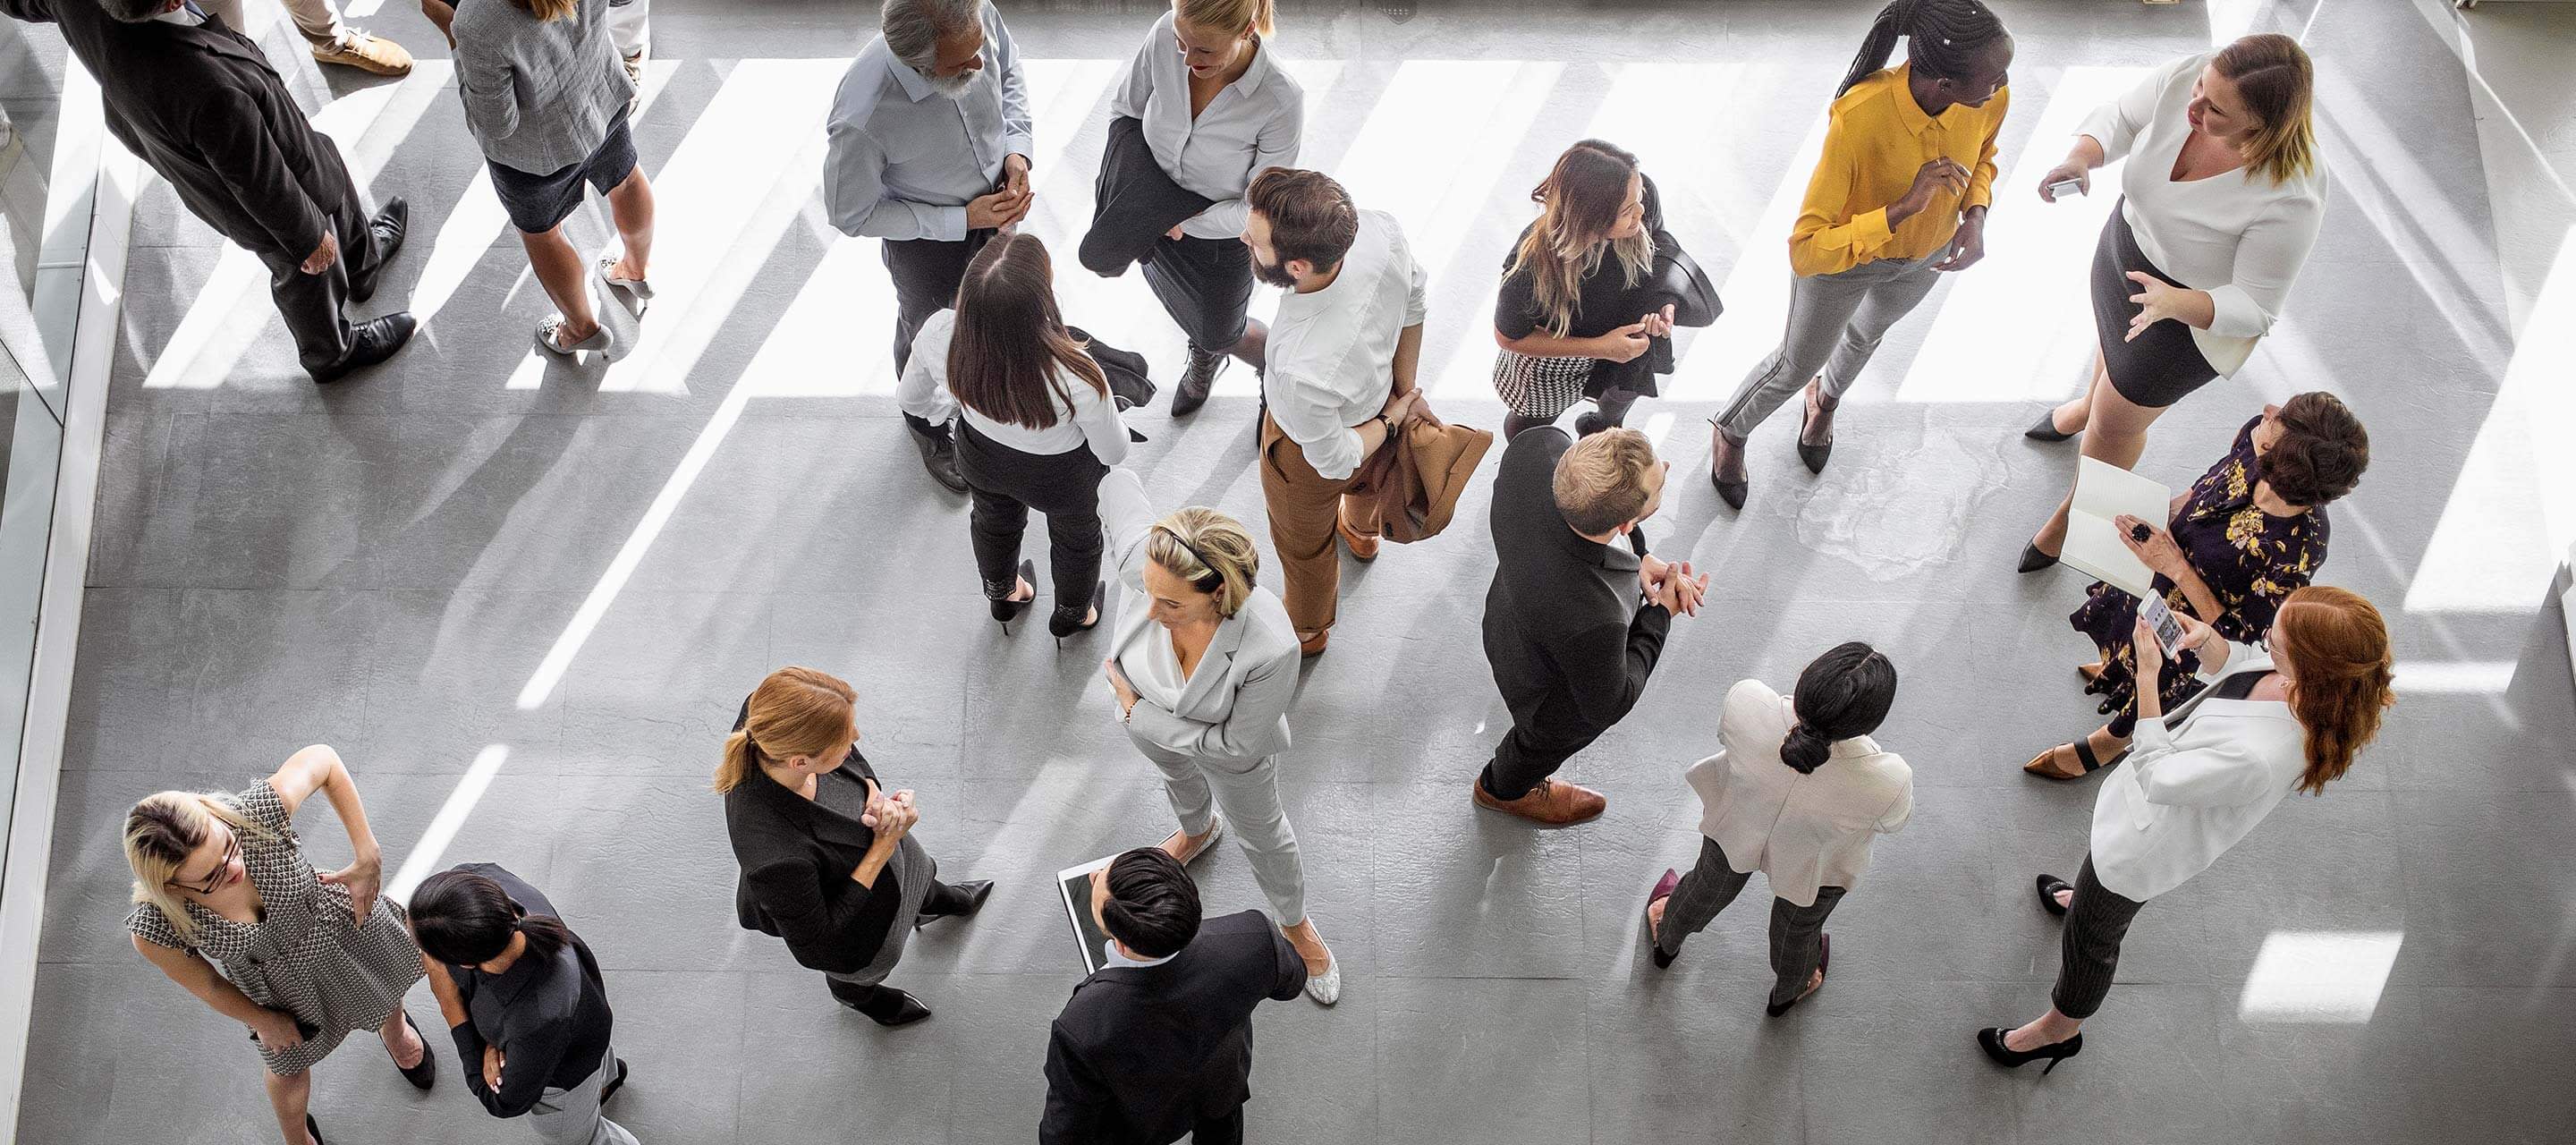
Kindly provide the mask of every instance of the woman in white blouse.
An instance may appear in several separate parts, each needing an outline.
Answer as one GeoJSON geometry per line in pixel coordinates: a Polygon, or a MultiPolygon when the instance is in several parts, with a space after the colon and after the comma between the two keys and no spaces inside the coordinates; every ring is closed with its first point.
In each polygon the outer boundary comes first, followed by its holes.
{"type": "MultiPolygon", "coordinates": [[[[2313,68],[2307,55],[2291,37],[2264,33],[2168,65],[2088,119],[2067,159],[2042,178],[2040,196],[2051,202],[2068,180],[2089,191],[2091,169],[2125,157],[2119,208],[2113,211],[2094,254],[2091,289],[2099,350],[2096,376],[2085,395],[2056,407],[2025,436],[2059,442],[2082,432],[2084,454],[2126,469],[2141,455],[2147,428],[2169,407],[2215,377],[2233,375],[2272,326],[2319,232],[2327,184],[2312,129],[2313,68]]],[[[2055,565],[2064,540],[2071,493],[2025,549],[2019,568],[2025,574],[2055,565]]]]}
{"type": "Polygon", "coordinates": [[[1212,509],[1190,506],[1156,520],[1134,473],[1114,468],[1099,482],[1099,508],[1110,524],[1111,549],[1124,594],[1106,672],[1132,742],[1164,773],[1168,800],[1181,826],[1160,847],[1185,864],[1207,852],[1230,821],[1257,881],[1309,973],[1305,993],[1324,1006],[1338,1001],[1339,966],[1305,909],[1303,873],[1297,843],[1280,799],[1275,758],[1291,744],[1286,714],[1296,694],[1301,656],[1286,610],[1276,594],[1256,584],[1259,560],[1252,538],[1239,522],[1212,509]]]}
{"type": "Polygon", "coordinates": [[[1098,625],[1104,588],[1098,574],[1104,543],[1095,493],[1102,469],[1125,458],[1129,437],[1101,366],[1063,322],[1052,290],[1052,262],[1043,242],[1028,233],[1004,232],[989,242],[967,267],[954,309],[935,313],[919,330],[896,396],[904,413],[936,426],[956,418],[959,471],[970,487],[973,548],[992,617],[1006,626],[1035,601],[1034,566],[1018,557],[1029,509],[1047,514],[1055,604],[1048,630],[1059,640],[1098,625]]]}
{"type": "Polygon", "coordinates": [[[1173,414],[1187,414],[1202,404],[1228,353],[1259,369],[1267,330],[1247,316],[1254,281],[1240,239],[1247,211],[1244,194],[1252,177],[1265,168],[1295,166],[1302,136],[1303,94],[1297,82],[1281,69],[1267,38],[1273,33],[1273,0],[1173,0],[1173,9],[1158,19],[1113,97],[1112,116],[1136,118],[1158,166],[1180,187],[1212,201],[1203,211],[1169,229],[1143,264],[1144,277],[1189,341],[1188,364],[1173,401],[1173,414]]]}
{"type": "Polygon", "coordinates": [[[1668,967],[1686,938],[1702,929],[1737,896],[1755,870],[1762,871],[1775,898],[1770,921],[1770,960],[1776,978],[1765,1010],[1776,1017],[1822,986],[1828,968],[1829,941],[1821,929],[1841,898],[1867,868],[1874,836],[1902,830],[1911,813],[1911,771],[1899,755],[1882,750],[1870,737],[1891,708],[1898,677],[1890,661],[1865,643],[1851,641],[1826,652],[1802,671],[1792,701],[1755,679],[1738,682],[1725,697],[1718,731],[1724,750],[1690,768],[1686,776],[1703,801],[1702,842],[1697,864],[1687,876],[1668,869],[1651,892],[1646,913],[1654,966],[1668,967]]]}
{"type": "MultiPolygon", "coordinates": [[[[2380,726],[2383,711],[2391,702],[2392,657],[2383,619],[2370,602],[2344,589],[2309,585],[2289,595],[2267,634],[2268,651],[2219,639],[2209,627],[2179,611],[2183,647],[2194,651],[2209,688],[2166,718],[2157,689],[2140,690],[2133,750],[2114,768],[2096,803],[2088,856],[2073,885],[2045,873],[2036,879],[2043,909],[2064,917],[2060,969],[2048,1014],[2017,1028],[1983,1028],[1976,1037],[1988,1058],[2006,1067],[2075,1056],[2082,1049],[2081,1024],[2096,1012],[2110,989],[2124,935],[2144,902],[2172,890],[2225,855],[2294,790],[2316,795],[2346,771],[2380,726]]],[[[2160,669],[2164,652],[2143,618],[2132,635],[2141,672],[2160,669]]]]}

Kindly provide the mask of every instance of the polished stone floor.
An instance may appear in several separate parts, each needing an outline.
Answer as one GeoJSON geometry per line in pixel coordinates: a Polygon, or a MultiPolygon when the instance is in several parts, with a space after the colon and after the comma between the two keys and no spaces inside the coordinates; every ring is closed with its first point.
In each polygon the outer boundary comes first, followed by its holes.
{"type": "MultiPolygon", "coordinates": [[[[1290,4],[1277,47],[1310,93],[1307,160],[1400,217],[1433,275],[1425,372],[1443,414],[1492,427],[1487,310],[1527,189],[1566,142],[1597,134],[1642,153],[1680,238],[1723,285],[1726,319],[1687,338],[1681,374],[1634,416],[1676,463],[1653,543],[1714,574],[1707,611],[1679,624],[1644,703],[1569,769],[1613,798],[1598,824],[1544,834],[1471,810],[1466,787],[1504,720],[1474,634],[1491,560],[1481,480],[1448,535],[1348,568],[1333,650],[1307,667],[1283,771],[1319,924],[1347,968],[1341,1006],[1270,1005],[1260,1012],[1252,1136],[1268,1142],[2562,1142],[2576,1121],[2576,702],[2531,482],[2534,432],[2503,398],[2515,347],[2462,66],[2399,0],[2171,5],[1997,2],[2021,43],[1989,256],[1897,328],[1847,404],[1831,469],[1808,476],[1784,415],[1753,439],[1753,504],[1731,514],[1705,483],[1706,418],[1778,333],[1787,276],[1782,240],[1867,7],[1786,1],[1660,6],[1290,4]],[[2081,114],[2152,65],[2248,27],[2302,31],[2324,66],[2322,141],[2336,177],[2324,235],[2282,325],[2242,373],[2160,423],[2140,472],[2187,482],[2263,402],[2318,387],[2344,394],[2374,433],[2374,467],[2334,521],[2326,579],[2377,600],[2395,629],[2404,695],[2379,743],[2323,798],[2292,798],[2243,847],[2141,916],[2110,999],[2065,1078],[1993,1070],[1970,1033],[2044,1007],[2057,930],[2029,899],[2032,871],[2074,873],[2097,784],[2044,784],[2018,763],[2091,725],[2072,572],[2014,576],[2017,550],[2068,481],[2076,453],[2018,433],[2088,367],[2083,271],[2109,197],[2045,208],[2030,191],[2081,114]],[[1765,1020],[1759,899],[1737,905],[1664,972],[1645,962],[1637,913],[1656,874],[1692,856],[1698,811],[1680,769],[1713,748],[1714,699],[1746,675],[1786,686],[1814,653],[1857,637],[1895,657],[1905,689],[1881,739],[1914,764],[1918,811],[1836,915],[1832,983],[1791,1017],[1765,1020]]],[[[962,503],[926,483],[896,420],[884,342],[891,300],[872,244],[833,235],[817,198],[822,117],[865,5],[660,0],[651,99],[636,134],[662,202],[658,300],[634,352],[613,365],[542,362],[527,339],[547,308],[482,176],[431,31],[402,3],[363,19],[425,57],[400,84],[316,74],[276,26],[265,37],[375,197],[408,195],[415,231],[376,306],[410,305],[428,324],[392,365],[326,391],[304,380],[252,266],[154,188],[137,219],[19,1140],[44,1144],[273,1141],[241,1031],[163,981],[126,946],[118,814],[153,789],[238,787],[305,742],[333,742],[352,764],[391,867],[498,860],[547,890],[605,963],[634,1080],[613,1112],[647,1142],[1006,1142],[1034,1135],[1047,1023],[1077,977],[1050,873],[1170,830],[1156,779],[1118,731],[1091,642],[997,631],[977,603],[962,503]],[[924,933],[894,978],[938,1009],[932,1022],[890,1033],[836,1007],[776,943],[732,924],[733,865],[707,776],[737,700],[770,668],[796,662],[855,680],[871,759],[926,808],[920,834],[948,871],[1001,883],[977,921],[924,933]]],[[[1111,83],[1158,3],[1009,5],[1039,121],[1037,232],[1064,249],[1085,223],[1111,83]]],[[[1259,525],[1252,378],[1239,368],[1186,424],[1144,410],[1135,465],[1159,505],[1214,504],[1259,525]]],[[[450,1076],[418,1095],[357,1039],[317,1070],[317,1111],[334,1141],[508,1142],[450,1076]]],[[[1180,348],[1136,278],[1098,281],[1059,256],[1067,315],[1175,372],[1180,348]]],[[[1260,901],[1237,852],[1203,871],[1212,909],[1260,901]]],[[[301,825],[317,855],[346,849],[319,807],[301,825]]],[[[574,223],[585,244],[608,238],[597,203],[574,223]]]]}

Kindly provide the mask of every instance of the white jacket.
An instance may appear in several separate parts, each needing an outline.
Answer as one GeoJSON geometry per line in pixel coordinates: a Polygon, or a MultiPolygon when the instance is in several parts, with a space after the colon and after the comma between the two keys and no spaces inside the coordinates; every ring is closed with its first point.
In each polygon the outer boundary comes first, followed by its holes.
{"type": "MultiPolygon", "coordinates": [[[[2107,890],[2140,902],[2173,889],[2214,862],[2259,823],[2295,787],[2305,767],[2305,731],[2283,701],[2219,700],[2205,693],[2180,708],[2181,726],[2169,731],[2163,719],[2138,719],[2131,754],[2110,771],[2097,802],[2090,841],[2095,876],[2107,890]]],[[[2221,674],[2207,677],[2213,685],[2228,676],[2273,670],[2272,657],[2258,648],[2232,643],[2221,674]]]]}
{"type": "Polygon", "coordinates": [[[1810,774],[1801,774],[1781,760],[1780,746],[1795,718],[1792,702],[1755,679],[1738,682],[1725,697],[1719,728],[1723,751],[1690,767],[1685,777],[1704,802],[1702,834],[1718,843],[1738,873],[1763,870],[1773,895],[1799,906],[1812,906],[1820,886],[1853,887],[1868,866],[1874,835],[1902,830],[1911,813],[1911,768],[1895,753],[1883,751],[1866,735],[1831,743],[1828,759],[1810,774]]]}

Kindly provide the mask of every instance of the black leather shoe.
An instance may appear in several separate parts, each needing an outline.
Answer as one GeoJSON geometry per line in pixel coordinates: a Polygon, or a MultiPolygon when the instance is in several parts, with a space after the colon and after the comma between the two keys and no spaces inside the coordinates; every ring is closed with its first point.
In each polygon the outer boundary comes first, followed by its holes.
{"type": "Polygon", "coordinates": [[[856,1000],[846,997],[842,999],[844,1005],[867,1016],[881,1026],[892,1028],[916,1023],[932,1016],[932,1010],[902,989],[879,985],[865,989],[865,997],[856,1000]]]}
{"type": "Polygon", "coordinates": [[[314,1145],[329,1145],[319,1131],[318,1123],[314,1117],[308,1113],[305,1119],[305,1127],[314,1145]]]}
{"type": "Polygon", "coordinates": [[[1611,420],[1594,411],[1588,411],[1577,416],[1574,426],[1578,438],[1591,436],[1619,426],[1620,423],[1611,420]]]}
{"type": "Polygon", "coordinates": [[[407,235],[408,205],[405,199],[395,196],[369,222],[369,230],[376,240],[379,261],[363,280],[352,279],[350,301],[358,303],[368,302],[374,294],[384,266],[392,260],[407,235]]]}
{"type": "Polygon", "coordinates": [[[960,909],[925,913],[916,924],[916,929],[928,922],[943,918],[966,918],[977,913],[989,897],[994,884],[989,880],[972,880],[951,885],[954,889],[966,899],[966,904],[960,909]]]}
{"type": "Polygon", "coordinates": [[[1821,474],[1831,454],[1833,443],[1832,420],[1836,408],[1820,404],[1803,419],[1795,451],[1812,474],[1821,474]],[[1810,444],[1808,439],[1821,425],[1823,440],[1821,444],[1810,444]]]}
{"type": "Polygon", "coordinates": [[[2082,1035],[2078,1033],[2061,1042],[2040,1046],[2028,1051],[2013,1051],[2006,1047],[2004,1039],[2009,1032],[2005,1027],[1980,1029],[1977,1034],[1978,1045],[1995,1064],[2008,1068],[2014,1068],[2035,1060],[2045,1060],[2049,1063],[2043,1070],[2043,1077],[2061,1061],[2078,1055],[2082,1047],[2082,1035]]]}
{"type": "Polygon", "coordinates": [[[2024,432],[2024,437],[2043,442],[2061,442],[2073,438],[2077,434],[2058,431],[2054,424],[2054,407],[2043,413],[2038,422],[2024,432]]]}
{"type": "Polygon", "coordinates": [[[418,1089],[426,1091],[433,1087],[436,1074],[436,1058],[428,1040],[421,1035],[416,1024],[405,1013],[405,1020],[415,1037],[419,1037],[422,1043],[423,1055],[420,1061],[410,1068],[397,1067],[405,1078],[418,1089]]]}
{"type": "Polygon", "coordinates": [[[416,331],[417,322],[408,312],[398,312],[354,325],[350,349],[340,362],[312,373],[316,385],[333,383],[358,370],[381,363],[400,349],[416,331]]]}
{"type": "Polygon", "coordinates": [[[2018,565],[2017,572],[2027,574],[2046,569],[2059,563],[2059,558],[2039,550],[2034,543],[2026,545],[2018,565]]]}
{"type": "Polygon", "coordinates": [[[1200,408],[1208,398],[1214,381],[1228,360],[1227,354],[1210,352],[1191,346],[1188,350],[1187,368],[1176,389],[1170,411],[1173,417],[1186,416],[1200,408]]]}
{"type": "MultiPolygon", "coordinates": [[[[1710,476],[1719,497],[1731,508],[1740,511],[1745,505],[1749,489],[1749,475],[1741,475],[1731,478],[1723,476],[1724,467],[1720,458],[1712,455],[1710,476]]],[[[1721,429],[1719,438],[1724,447],[1733,453],[1737,465],[1742,467],[1746,442],[1728,440],[1721,429]]]]}
{"type": "Polygon", "coordinates": [[[930,477],[936,482],[953,493],[964,494],[968,492],[968,487],[957,465],[955,444],[951,437],[923,433],[917,430],[908,430],[930,477]]]}

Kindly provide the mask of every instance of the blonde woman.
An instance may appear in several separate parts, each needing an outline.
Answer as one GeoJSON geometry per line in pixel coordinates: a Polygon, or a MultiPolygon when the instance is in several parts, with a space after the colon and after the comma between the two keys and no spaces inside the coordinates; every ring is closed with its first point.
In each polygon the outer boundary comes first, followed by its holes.
{"type": "Polygon", "coordinates": [[[286,1145],[325,1145],[318,1123],[309,1111],[310,1069],[354,1030],[375,1030],[407,1081],[426,1091],[436,1076],[433,1054],[401,1007],[402,996],[424,971],[399,903],[379,899],[382,859],[353,780],[341,758],[329,746],[315,745],[295,753],[269,777],[236,794],[164,791],[139,801],[126,817],[122,839],[134,880],[135,907],[126,920],[134,946],[149,962],[219,1013],[244,1023],[267,1070],[264,1082],[286,1145]],[[316,791],[325,795],[347,832],[354,859],[337,872],[316,872],[302,852],[291,818],[316,791]]]}
{"type": "Polygon", "coordinates": [[[1169,227],[1142,249],[1143,276],[1188,340],[1188,364],[1173,400],[1172,413],[1179,416],[1199,409],[1229,354],[1258,369],[1262,367],[1267,328],[1247,317],[1254,281],[1240,239],[1248,209],[1244,197],[1252,177],[1267,168],[1295,166],[1302,140],[1303,90],[1279,64],[1269,40],[1273,30],[1273,0],[1173,0],[1173,8],[1157,20],[1112,99],[1113,137],[1122,134],[1116,120],[1137,120],[1137,133],[1167,183],[1206,205],[1169,227]]]}
{"type": "Polygon", "coordinates": [[[1598,402],[1598,410],[1578,420],[1578,435],[1621,425],[1635,399],[1657,393],[1656,376],[1674,370],[1671,334],[1676,325],[1705,325],[1716,316],[1704,300],[1684,297],[1691,279],[1664,273],[1678,256],[1678,243],[1665,231],[1657,190],[1631,153],[1600,140],[1585,140],[1570,146],[1531,195],[1541,214],[1523,230],[1507,259],[1493,317],[1499,352],[1492,379],[1507,408],[1505,438],[1549,422],[1586,397],[1598,402]]]}
{"type": "Polygon", "coordinates": [[[936,862],[912,834],[921,814],[911,790],[886,791],[856,745],[855,692],[848,683],[815,669],[788,666],[771,673],[745,701],[714,778],[714,789],[724,796],[728,837],[741,868],[736,907],[741,927],[782,938],[800,965],[824,972],[833,998],[888,1028],[929,1019],[932,1010],[906,991],[881,985],[900,959],[911,931],[936,918],[972,916],[990,895],[991,882],[941,883],[936,862]]]}
{"type": "Polygon", "coordinates": [[[1191,506],[1156,520],[1134,473],[1112,468],[1100,482],[1100,511],[1110,530],[1110,550],[1123,591],[1112,656],[1104,666],[1131,742],[1164,772],[1167,796],[1181,827],[1160,846],[1185,865],[1209,851],[1230,822],[1285,935],[1307,964],[1306,994],[1327,1007],[1339,1000],[1340,968],[1304,907],[1304,880],[1297,843],[1278,793],[1276,757],[1291,744],[1286,714],[1296,692],[1301,655],[1284,606],[1273,592],[1257,585],[1258,553],[1242,524],[1211,509],[1191,506]]]}
{"type": "MultiPolygon", "coordinates": [[[[2275,321],[2321,227],[2327,183],[2312,129],[2313,66],[2291,37],[2264,33],[2173,62],[2088,118],[2066,160],[2043,177],[2039,195],[2050,202],[2067,180],[2089,190],[2090,170],[2125,157],[2120,199],[2097,243],[2090,279],[2098,349],[2096,374],[2086,394],[2052,409],[2026,436],[2056,442],[2083,433],[2083,454],[2126,468],[2141,456],[2147,429],[2170,407],[2210,381],[2235,373],[2275,321]]],[[[2022,553],[2019,570],[2027,574],[2056,565],[2064,540],[2071,492],[2022,553]]]]}

